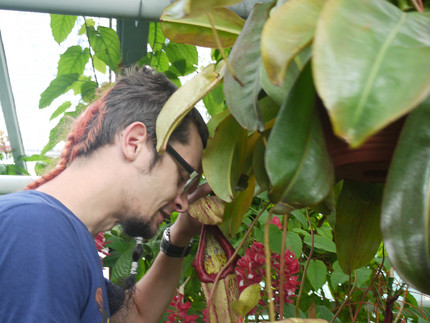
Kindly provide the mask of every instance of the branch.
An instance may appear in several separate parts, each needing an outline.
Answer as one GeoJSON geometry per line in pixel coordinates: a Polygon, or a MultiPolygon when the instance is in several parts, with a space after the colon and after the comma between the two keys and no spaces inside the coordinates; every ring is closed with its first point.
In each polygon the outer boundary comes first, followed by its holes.
{"type": "Polygon", "coordinates": [[[331,323],[333,323],[338,316],[345,305],[350,298],[353,292],[357,282],[357,274],[355,269],[354,271],[354,283],[351,289],[343,303],[341,305],[336,313],[330,322],[331,323]]]}
{"type": "Polygon", "coordinates": [[[269,316],[270,322],[274,322],[275,318],[274,311],[274,304],[272,286],[271,279],[272,275],[271,270],[271,262],[270,264],[271,255],[269,237],[269,232],[271,216],[272,213],[271,210],[265,224],[264,237],[264,248],[265,256],[266,278],[266,282],[265,282],[269,308],[269,316]]]}
{"type": "Polygon", "coordinates": [[[285,214],[283,218],[283,231],[282,240],[281,251],[280,262],[281,260],[280,269],[280,281],[279,285],[280,297],[280,319],[281,321],[284,317],[284,281],[285,277],[284,273],[285,269],[285,253],[286,237],[288,225],[288,214],[285,214]]]}
{"type": "Polygon", "coordinates": [[[225,54],[224,49],[222,45],[216,29],[215,26],[211,13],[209,12],[207,15],[210,22],[211,26],[217,45],[218,48],[222,57],[226,63],[226,65],[233,78],[243,87],[244,85],[237,76],[232,67],[228,59],[225,54]]]}
{"type": "Polygon", "coordinates": [[[302,279],[299,292],[297,297],[296,308],[296,317],[299,317],[299,307],[301,295],[302,294],[304,285],[306,272],[312,256],[314,247],[314,235],[312,226],[309,215],[308,209],[306,207],[306,212],[308,223],[310,227],[311,237],[311,249],[306,263],[303,272],[302,279]]]}

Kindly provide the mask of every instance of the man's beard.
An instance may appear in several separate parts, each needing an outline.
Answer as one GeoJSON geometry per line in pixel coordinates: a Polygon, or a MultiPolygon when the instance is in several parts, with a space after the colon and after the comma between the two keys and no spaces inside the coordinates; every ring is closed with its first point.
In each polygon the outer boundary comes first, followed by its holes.
{"type": "Polygon", "coordinates": [[[145,239],[149,239],[153,237],[157,233],[158,227],[153,229],[153,222],[154,224],[156,213],[154,216],[149,219],[143,219],[136,217],[131,217],[124,221],[122,225],[124,233],[132,237],[142,237],[145,239]]]}

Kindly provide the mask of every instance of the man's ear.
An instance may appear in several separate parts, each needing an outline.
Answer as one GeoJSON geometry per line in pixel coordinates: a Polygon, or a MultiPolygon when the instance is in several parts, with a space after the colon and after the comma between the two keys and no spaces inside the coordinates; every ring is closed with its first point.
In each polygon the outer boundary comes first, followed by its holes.
{"type": "Polygon", "coordinates": [[[141,122],[133,122],[123,130],[121,132],[119,137],[119,141],[124,157],[129,160],[135,160],[141,151],[143,149],[147,148],[148,140],[150,140],[149,135],[147,131],[146,125],[141,122]]]}

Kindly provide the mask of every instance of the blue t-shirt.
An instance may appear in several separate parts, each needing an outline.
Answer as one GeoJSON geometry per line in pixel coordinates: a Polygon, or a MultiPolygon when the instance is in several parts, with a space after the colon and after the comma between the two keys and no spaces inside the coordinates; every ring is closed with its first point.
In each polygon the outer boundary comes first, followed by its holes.
{"type": "Polygon", "coordinates": [[[105,282],[102,272],[101,262],[92,236],[85,225],[59,201],[49,195],[36,191],[24,191],[0,197],[0,321],[17,323],[44,322],[109,322],[109,308],[105,282]]]}

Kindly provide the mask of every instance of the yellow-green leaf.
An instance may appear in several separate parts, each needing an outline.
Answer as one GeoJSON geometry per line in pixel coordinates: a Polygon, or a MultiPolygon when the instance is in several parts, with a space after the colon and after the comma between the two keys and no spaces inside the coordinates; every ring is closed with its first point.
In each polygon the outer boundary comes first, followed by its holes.
{"type": "Polygon", "coordinates": [[[243,218],[250,207],[252,203],[254,195],[255,183],[255,177],[251,176],[248,180],[248,185],[246,189],[241,191],[236,192],[234,196],[234,200],[230,203],[226,203],[223,221],[219,226],[223,232],[225,236],[230,237],[234,237],[238,231],[242,222],[243,218]]]}
{"type": "Polygon", "coordinates": [[[264,25],[261,38],[261,56],[268,75],[272,83],[279,85],[283,83],[287,69],[294,58],[301,50],[311,43],[313,38],[318,17],[321,10],[327,0],[289,0],[273,13],[264,25]]]}
{"type": "Polygon", "coordinates": [[[328,111],[335,134],[343,138],[354,148],[359,146],[368,138],[392,122],[413,109],[426,98],[430,90],[430,16],[415,12],[403,12],[386,0],[362,0],[358,1],[342,0],[328,0],[320,15],[313,43],[313,68],[315,85],[328,111]]]}
{"type": "Polygon", "coordinates": [[[214,8],[229,6],[237,3],[243,0],[176,0],[173,4],[169,6],[169,14],[176,18],[192,17],[196,17],[200,16],[209,12],[214,8]]]}
{"type": "Polygon", "coordinates": [[[233,302],[231,307],[235,311],[241,316],[244,317],[256,306],[261,298],[261,286],[258,284],[253,284],[244,289],[240,295],[239,299],[233,302]]]}
{"type": "Polygon", "coordinates": [[[215,70],[215,64],[210,64],[181,87],[172,95],[166,103],[157,119],[156,125],[157,147],[157,152],[163,152],[171,134],[184,117],[194,106],[201,99],[209,92],[216,87],[222,78],[221,74],[215,70]]]}
{"type": "Polygon", "coordinates": [[[246,130],[239,125],[232,115],[230,115],[219,123],[213,138],[209,138],[206,148],[204,152],[202,161],[204,174],[215,194],[226,202],[231,202],[233,199],[235,188],[241,173],[240,165],[246,153],[247,137],[246,130]]]}
{"type": "MultiPolygon", "coordinates": [[[[204,47],[217,48],[217,45],[210,21],[207,15],[197,17],[177,19],[171,16],[169,12],[168,6],[160,18],[162,30],[165,36],[174,42],[199,46],[204,47]]],[[[210,10],[211,15],[220,40],[223,47],[226,48],[233,46],[245,23],[242,18],[232,11],[226,8],[218,8],[210,10]]]]}

